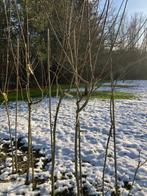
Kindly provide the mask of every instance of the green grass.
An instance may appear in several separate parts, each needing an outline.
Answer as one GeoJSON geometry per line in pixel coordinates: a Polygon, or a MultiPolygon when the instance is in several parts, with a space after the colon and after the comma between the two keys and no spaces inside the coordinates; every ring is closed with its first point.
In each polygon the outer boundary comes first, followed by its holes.
{"type": "MultiPolygon", "coordinates": [[[[111,96],[111,92],[106,91],[102,91],[100,92],[94,92],[91,96],[91,98],[106,99],[110,99],[111,96]]],[[[114,98],[117,99],[130,99],[134,98],[134,95],[129,93],[121,92],[115,92],[114,94],[114,98]]],[[[33,88],[30,91],[30,93],[32,98],[38,98],[42,96],[40,95],[42,95],[40,90],[36,88],[37,89],[33,88]]],[[[9,91],[8,94],[8,100],[11,101],[15,101],[16,99],[16,92],[14,89],[13,91],[9,91]]],[[[21,94],[19,90],[19,93],[18,100],[27,100],[26,90],[24,89],[23,89],[21,94]],[[23,93],[23,97],[22,95],[23,93]]],[[[56,96],[56,88],[55,84],[52,88],[52,95],[53,97],[56,96]]],[[[49,90],[45,89],[43,91],[44,96],[48,95],[48,91],[49,90]]],[[[62,89],[68,89],[69,87],[69,85],[62,85],[62,89]]],[[[0,93],[0,103],[4,102],[3,101],[3,97],[0,93]]],[[[76,97],[76,93],[74,92],[69,93],[74,97],[75,95],[76,97]]],[[[72,87],[73,88],[75,88],[74,84],[72,87]]],[[[83,87],[83,85],[79,86],[82,87],[83,87]]]]}
{"type": "MultiPolygon", "coordinates": [[[[112,93],[108,91],[100,91],[96,92],[92,93],[92,94],[90,98],[92,99],[97,98],[97,99],[101,99],[105,100],[106,99],[110,99],[112,95],[112,93]]],[[[130,93],[120,92],[114,92],[114,98],[118,100],[123,99],[134,99],[135,97],[134,95],[130,93]]],[[[72,92],[70,94],[74,96],[72,97],[76,96],[76,92],[72,92]]],[[[85,97],[86,99],[86,96],[85,97]]]]}
{"type": "MultiPolygon", "coordinates": [[[[38,96],[38,98],[42,96],[42,94],[40,90],[38,89],[31,89],[30,92],[31,97],[33,98],[37,98],[38,96]]],[[[27,100],[27,96],[26,91],[24,88],[22,91],[22,94],[19,90],[18,100],[27,100]]],[[[15,101],[16,99],[16,91],[15,90],[13,91],[9,91],[8,94],[8,100],[11,101],[15,101]]],[[[4,101],[3,100],[3,97],[0,93],[0,102],[4,101]]],[[[44,90],[44,95],[48,94],[47,93],[47,90],[44,90]]]]}
{"type": "MultiPolygon", "coordinates": [[[[125,85],[121,84],[117,84],[113,86],[115,86],[115,88],[131,88],[136,86],[131,85],[123,84],[125,85]]],[[[111,87],[111,85],[107,84],[102,84],[102,87],[111,87]]]]}
{"type": "MultiPolygon", "coordinates": [[[[111,98],[111,94],[113,93],[106,91],[99,91],[101,92],[96,92],[92,94],[91,98],[106,99],[110,99],[111,98]]],[[[132,99],[136,97],[134,95],[130,93],[120,92],[114,92],[114,98],[117,99],[132,99]]]]}

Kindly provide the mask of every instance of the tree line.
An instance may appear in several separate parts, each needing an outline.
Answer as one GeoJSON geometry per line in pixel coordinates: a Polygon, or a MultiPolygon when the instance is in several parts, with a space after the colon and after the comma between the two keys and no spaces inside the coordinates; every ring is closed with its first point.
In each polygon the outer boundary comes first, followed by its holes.
{"type": "MultiPolygon", "coordinates": [[[[106,68],[108,63],[106,59],[110,51],[110,48],[116,36],[118,25],[120,18],[115,19],[118,10],[114,7],[113,3],[109,6],[109,10],[107,10],[107,5],[104,5],[104,1],[98,1],[103,6],[99,6],[93,1],[87,1],[88,6],[83,9],[82,7],[84,0],[71,0],[51,1],[45,0],[41,1],[31,0],[20,0],[14,1],[10,0],[4,1],[0,0],[0,54],[1,76],[1,87],[7,85],[11,88],[15,86],[16,71],[15,67],[16,61],[17,39],[19,39],[20,51],[20,62],[19,73],[22,87],[25,87],[27,78],[25,68],[25,45],[27,42],[30,63],[41,86],[46,86],[47,82],[47,29],[50,28],[51,56],[51,79],[54,84],[58,79],[58,83],[70,83],[73,75],[73,72],[64,51],[69,55],[69,40],[73,39],[74,35],[73,29],[78,34],[81,34],[77,36],[79,46],[78,51],[79,58],[78,61],[78,68],[82,75],[86,79],[91,77],[90,70],[90,63],[88,57],[88,47],[90,47],[92,51],[91,58],[92,63],[95,64],[94,75],[99,75],[103,78],[109,80],[109,68],[106,68]],[[106,67],[102,73],[102,69],[106,63],[106,67]],[[91,35],[91,40],[89,40],[89,32],[91,35]],[[87,15],[89,15],[89,19],[87,21],[87,15]],[[107,19],[104,18],[107,13],[107,19]],[[86,45],[90,42],[89,46],[86,45]]],[[[147,37],[146,18],[140,14],[135,14],[130,18],[125,14],[118,33],[112,53],[113,66],[115,79],[147,79],[147,68],[146,64],[147,44],[147,37]]],[[[31,79],[32,85],[35,85],[35,81],[31,79]]],[[[70,47],[74,47],[73,40],[70,47]]]]}

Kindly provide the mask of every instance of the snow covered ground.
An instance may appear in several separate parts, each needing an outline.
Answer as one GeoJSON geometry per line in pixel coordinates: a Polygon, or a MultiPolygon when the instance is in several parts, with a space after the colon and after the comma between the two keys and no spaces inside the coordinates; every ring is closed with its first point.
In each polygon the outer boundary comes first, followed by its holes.
{"type": "MultiPolygon", "coordinates": [[[[134,93],[137,97],[135,100],[116,100],[116,123],[117,139],[118,173],[118,180],[121,192],[121,196],[128,196],[128,185],[132,183],[137,166],[140,152],[140,159],[142,163],[147,159],[147,81],[126,81],[122,85],[126,84],[130,85],[130,88],[119,89],[122,91],[134,93]]],[[[101,195],[102,172],[104,160],[104,156],[106,144],[110,127],[109,104],[109,100],[103,100],[93,99],[95,100],[90,100],[87,106],[81,114],[82,152],[82,162],[83,178],[85,190],[90,192],[85,193],[85,195],[101,195]]],[[[0,167],[0,196],[27,195],[27,196],[36,195],[42,195],[46,196],[50,194],[51,187],[49,170],[51,166],[50,157],[50,135],[48,121],[48,100],[46,99],[39,104],[33,106],[32,115],[32,123],[33,145],[35,149],[39,149],[43,156],[38,159],[37,166],[35,170],[35,175],[42,179],[46,179],[46,181],[37,185],[37,189],[32,192],[31,185],[28,186],[24,185],[25,179],[25,174],[20,175],[10,175],[11,169],[11,158],[7,158],[5,164],[6,167],[0,167]],[[45,160],[44,156],[48,161],[43,170],[42,168],[45,160]]],[[[62,102],[59,114],[57,130],[56,135],[57,139],[56,154],[56,167],[55,171],[56,177],[56,191],[60,195],[62,190],[73,190],[74,194],[75,183],[74,172],[74,136],[75,114],[75,101],[72,99],[64,99],[62,102]]],[[[138,170],[135,183],[131,192],[132,196],[147,196],[147,162],[138,170]]],[[[106,196],[111,195],[114,187],[114,172],[113,149],[113,142],[111,137],[105,180],[106,196]]],[[[24,143],[27,143],[27,105],[22,102],[19,103],[18,122],[18,133],[24,143]]],[[[9,141],[3,139],[9,137],[6,119],[7,119],[4,107],[0,105],[0,147],[9,141]]],[[[15,104],[11,102],[10,107],[11,127],[13,134],[15,127],[15,104]]],[[[52,99],[52,109],[54,114],[58,100],[55,98],[52,99]]],[[[67,192],[65,195],[72,195],[67,192]]],[[[117,83],[121,84],[122,82],[117,83]]]]}

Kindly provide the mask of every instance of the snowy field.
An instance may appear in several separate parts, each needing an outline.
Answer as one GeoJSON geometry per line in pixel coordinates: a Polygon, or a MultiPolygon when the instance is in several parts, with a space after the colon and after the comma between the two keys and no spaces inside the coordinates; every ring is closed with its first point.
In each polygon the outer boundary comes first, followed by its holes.
{"type": "MultiPolygon", "coordinates": [[[[125,83],[120,82],[117,84],[127,84],[131,86],[128,88],[120,88],[117,90],[134,93],[136,95],[136,99],[132,100],[116,100],[116,121],[118,168],[118,180],[120,188],[120,196],[127,196],[129,191],[129,185],[132,183],[138,163],[140,152],[140,159],[142,163],[147,159],[147,81],[125,81],[125,83]]],[[[90,100],[87,106],[81,114],[82,156],[82,160],[83,180],[85,188],[85,195],[91,195],[95,196],[100,195],[102,180],[102,172],[104,161],[104,156],[106,144],[110,127],[109,104],[109,100],[103,100],[93,99],[95,100],[90,100]]],[[[39,183],[36,188],[32,193],[31,186],[24,185],[26,174],[16,175],[10,175],[11,169],[11,158],[7,158],[5,162],[0,161],[0,196],[27,195],[25,196],[37,195],[41,195],[45,196],[50,195],[51,185],[49,172],[51,167],[50,154],[50,137],[48,121],[48,100],[45,100],[38,104],[33,106],[32,115],[32,123],[33,147],[42,155],[36,164],[35,172],[35,176],[44,180],[43,183],[39,183]]],[[[56,183],[55,183],[57,195],[62,195],[61,192],[64,191],[65,195],[71,195],[72,191],[74,196],[75,183],[74,170],[74,136],[75,114],[75,101],[72,99],[64,99],[61,105],[59,115],[56,135],[57,139],[56,156],[56,167],[55,171],[56,177],[56,183]],[[71,190],[70,194],[67,190],[71,190]]],[[[147,162],[138,170],[133,188],[131,191],[131,196],[147,196],[147,162]]],[[[111,137],[111,142],[108,154],[108,159],[105,180],[106,194],[104,195],[109,196],[113,192],[114,184],[114,172],[113,149],[113,142],[111,137]]],[[[18,134],[25,146],[27,140],[27,106],[25,103],[19,102],[18,123],[18,134]]],[[[1,150],[3,145],[9,142],[5,139],[9,137],[6,119],[7,119],[4,107],[1,104],[0,109],[0,142],[1,150]]],[[[11,103],[9,107],[10,111],[12,133],[14,133],[15,117],[15,104],[11,103]]],[[[52,110],[55,111],[57,99],[53,97],[52,102],[52,110]]],[[[22,160],[25,160],[25,155],[22,160]]]]}

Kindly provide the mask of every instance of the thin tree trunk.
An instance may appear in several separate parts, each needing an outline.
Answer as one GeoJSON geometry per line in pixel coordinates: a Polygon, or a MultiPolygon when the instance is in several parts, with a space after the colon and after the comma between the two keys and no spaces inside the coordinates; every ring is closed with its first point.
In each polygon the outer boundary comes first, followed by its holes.
{"type": "Polygon", "coordinates": [[[119,196],[118,187],[118,182],[117,167],[117,153],[116,138],[116,130],[115,123],[116,125],[115,120],[115,107],[114,92],[114,84],[113,73],[112,60],[112,56],[111,59],[110,65],[111,67],[110,69],[111,73],[110,71],[111,75],[111,95],[112,111],[112,126],[113,134],[114,150],[114,160],[115,176],[115,186],[116,196],[119,196]]]}
{"type": "Polygon", "coordinates": [[[19,86],[19,39],[17,39],[17,57],[16,72],[16,110],[15,115],[16,113],[15,122],[15,169],[17,174],[18,170],[18,166],[17,151],[17,139],[18,141],[17,135],[18,121],[18,94],[19,88],[18,90],[19,86]]]}
{"type": "Polygon", "coordinates": [[[110,112],[111,124],[108,137],[106,147],[104,161],[103,171],[102,180],[102,195],[104,196],[105,192],[104,193],[105,189],[104,191],[105,183],[105,173],[107,161],[108,152],[109,148],[110,139],[112,135],[112,127],[113,129],[112,120],[112,107],[111,98],[110,100],[110,112]]]}
{"type": "Polygon", "coordinates": [[[52,190],[51,195],[54,196],[55,194],[55,185],[54,187],[55,177],[54,179],[55,175],[54,177],[55,163],[56,148],[56,129],[58,116],[61,103],[62,99],[62,97],[60,97],[59,100],[56,110],[55,119],[54,118],[53,133],[53,139],[52,137],[53,141],[52,152],[51,151],[52,155],[52,163],[51,178],[52,190]]]}
{"type": "Polygon", "coordinates": [[[77,99],[76,106],[77,104],[76,116],[76,120],[75,135],[75,175],[76,179],[77,191],[77,196],[80,196],[80,190],[79,177],[78,162],[79,159],[78,158],[79,153],[78,150],[79,141],[78,140],[80,128],[79,119],[79,104],[77,99]]]}
{"type": "Polygon", "coordinates": [[[26,180],[26,184],[30,184],[32,182],[33,185],[34,183],[34,165],[33,160],[32,143],[32,137],[31,122],[32,104],[30,92],[30,74],[33,74],[33,70],[31,68],[29,56],[29,37],[28,32],[29,28],[28,23],[28,12],[27,1],[25,0],[25,12],[24,25],[24,29],[25,47],[25,62],[27,77],[27,83],[26,90],[28,106],[28,160],[27,173],[26,180]],[[30,169],[32,166],[32,176],[30,176],[30,169]],[[33,177],[32,178],[32,179],[29,178],[33,177]]]}
{"type": "Polygon", "coordinates": [[[9,133],[10,143],[11,150],[12,162],[12,173],[14,173],[14,159],[13,146],[12,136],[11,129],[10,117],[9,112],[7,101],[5,101],[5,107],[7,116],[8,124],[9,133]]]}

